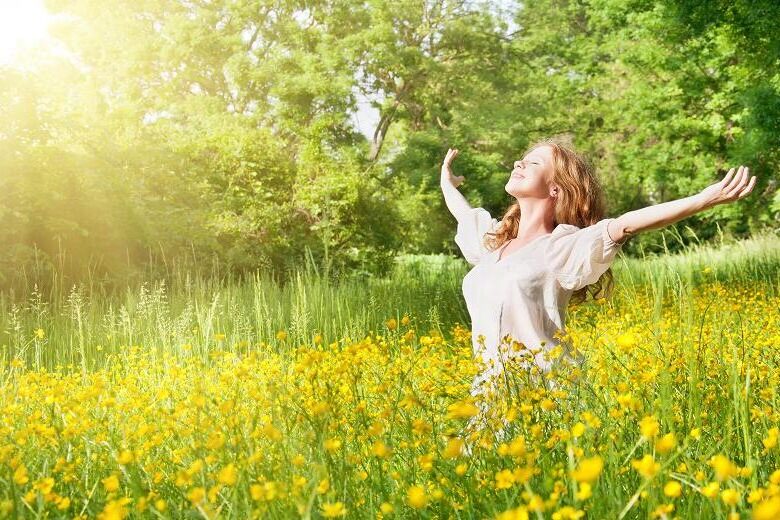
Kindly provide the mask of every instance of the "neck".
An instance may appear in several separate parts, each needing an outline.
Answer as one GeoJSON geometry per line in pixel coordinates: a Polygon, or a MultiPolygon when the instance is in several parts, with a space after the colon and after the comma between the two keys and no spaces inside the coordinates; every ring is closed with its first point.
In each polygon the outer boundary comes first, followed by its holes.
{"type": "Polygon", "coordinates": [[[517,198],[520,207],[521,215],[520,222],[518,228],[517,238],[525,238],[532,239],[538,236],[551,233],[555,229],[554,220],[554,206],[549,198],[544,200],[527,198],[517,198]]]}

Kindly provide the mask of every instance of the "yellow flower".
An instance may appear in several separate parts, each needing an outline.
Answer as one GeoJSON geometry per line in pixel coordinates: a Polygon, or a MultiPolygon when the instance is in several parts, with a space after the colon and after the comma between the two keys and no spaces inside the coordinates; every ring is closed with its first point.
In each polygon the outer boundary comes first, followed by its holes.
{"type": "Polygon", "coordinates": [[[53,478],[49,477],[41,479],[34,484],[33,488],[42,492],[40,493],[47,494],[51,492],[55,482],[53,478]]]}
{"type": "Polygon", "coordinates": [[[449,406],[448,409],[447,419],[468,419],[477,415],[480,409],[469,400],[455,402],[449,406]]]}
{"type": "Polygon", "coordinates": [[[732,489],[726,489],[721,492],[721,498],[726,505],[731,506],[735,506],[739,499],[739,494],[736,490],[732,489]]]}
{"type": "Polygon", "coordinates": [[[395,330],[397,327],[397,322],[395,318],[391,318],[386,321],[386,325],[388,329],[393,330],[395,330]]]}
{"type": "Polygon", "coordinates": [[[408,488],[407,495],[407,501],[410,506],[416,509],[422,509],[427,505],[428,501],[424,488],[420,486],[414,485],[408,488]]]}
{"type": "Polygon", "coordinates": [[[576,494],[576,499],[580,501],[586,500],[592,496],[592,488],[590,484],[586,482],[582,482],[584,483],[579,484],[579,488],[576,494]]]}
{"type": "Polygon", "coordinates": [[[780,428],[776,427],[772,427],[767,433],[767,437],[762,440],[762,442],[766,451],[770,450],[774,448],[778,445],[778,437],[780,437],[780,428]]]}
{"type": "Polygon", "coordinates": [[[751,504],[754,504],[760,501],[764,498],[764,492],[763,488],[759,488],[749,492],[747,502],[751,504]]]}
{"type": "Polygon", "coordinates": [[[505,469],[495,474],[495,478],[496,482],[495,487],[497,489],[506,489],[511,488],[515,481],[513,473],[509,469],[505,469]]]}
{"type": "Polygon", "coordinates": [[[655,446],[657,451],[661,453],[666,453],[670,451],[676,447],[677,443],[676,436],[671,432],[664,435],[659,439],[657,441],[655,446]]]}
{"type": "Polygon", "coordinates": [[[753,520],[777,520],[780,516],[780,496],[776,496],[754,504],[752,514],[753,520]]]}
{"type": "Polygon", "coordinates": [[[651,415],[652,416],[645,416],[640,422],[640,430],[643,437],[647,439],[650,439],[656,436],[659,432],[659,425],[658,421],[656,417],[651,415]]]}
{"type": "Polygon", "coordinates": [[[582,459],[578,467],[572,473],[572,477],[579,483],[591,483],[597,480],[603,468],[603,459],[597,455],[590,458],[582,459]]]}
{"type": "Polygon", "coordinates": [[[638,336],[632,332],[628,332],[619,335],[616,340],[617,346],[624,352],[632,348],[638,344],[638,336]]]}
{"type": "Polygon", "coordinates": [[[674,510],[674,504],[661,504],[653,510],[652,515],[653,519],[654,518],[660,517],[665,518],[674,510]]]}
{"type": "Polygon", "coordinates": [[[329,485],[329,481],[326,477],[325,479],[321,480],[317,488],[316,489],[318,493],[322,494],[326,493],[330,486],[329,485]]]}
{"type": "Polygon", "coordinates": [[[372,452],[376,457],[383,458],[388,457],[391,453],[391,451],[382,441],[376,440],[372,447],[372,452]]]}
{"type": "Polygon", "coordinates": [[[341,444],[342,444],[340,440],[336,438],[330,438],[325,441],[324,444],[325,449],[330,452],[334,452],[338,450],[341,446],[341,444]]]}
{"type": "Polygon", "coordinates": [[[207,493],[207,497],[209,502],[214,503],[216,500],[219,492],[222,486],[219,484],[213,486],[209,489],[207,493]]]}
{"type": "Polygon", "coordinates": [[[711,482],[705,486],[701,488],[700,492],[705,496],[709,498],[715,498],[720,490],[719,482],[711,482]]]}
{"type": "Polygon", "coordinates": [[[394,511],[394,507],[390,503],[386,502],[384,502],[380,505],[380,509],[383,514],[388,515],[394,511]]]}
{"type": "Polygon", "coordinates": [[[324,503],[322,506],[322,513],[324,517],[328,518],[332,518],[345,515],[347,511],[344,506],[343,502],[336,502],[334,503],[324,503]]]}
{"type": "Polygon", "coordinates": [[[701,429],[699,428],[693,428],[690,432],[689,434],[692,438],[696,440],[700,439],[701,435],[701,429]]]}
{"type": "Polygon", "coordinates": [[[540,406],[543,410],[547,411],[551,411],[555,409],[557,407],[556,406],[555,402],[550,399],[546,398],[540,402],[540,406]]]}
{"type": "Polygon", "coordinates": [[[125,449],[119,455],[117,459],[119,463],[119,464],[124,465],[130,464],[134,459],[132,451],[125,449]]]}
{"type": "Polygon", "coordinates": [[[113,492],[118,490],[120,485],[117,475],[112,475],[101,480],[107,492],[113,492]]]}
{"type": "Polygon", "coordinates": [[[214,339],[219,342],[219,341],[223,341],[226,337],[227,336],[223,333],[215,333],[214,335],[214,339]]]}
{"type": "Polygon", "coordinates": [[[709,462],[714,469],[716,474],[716,478],[720,481],[733,477],[739,476],[739,470],[738,466],[731,462],[729,458],[721,454],[719,454],[712,457],[709,462]]]}
{"type": "Polygon", "coordinates": [[[640,402],[630,393],[625,393],[617,395],[617,400],[621,407],[625,409],[634,410],[638,410],[640,406],[640,402]]]}
{"type": "Polygon", "coordinates": [[[577,422],[572,429],[571,433],[572,437],[577,438],[583,435],[583,434],[585,430],[585,425],[581,422],[577,422]]]}
{"type": "Polygon", "coordinates": [[[188,492],[187,497],[191,502],[193,504],[197,504],[201,502],[206,496],[206,490],[202,487],[194,487],[188,492]]]}
{"type": "Polygon", "coordinates": [[[276,333],[276,339],[280,341],[284,341],[287,337],[287,333],[285,331],[281,330],[276,333]]]}
{"type": "Polygon", "coordinates": [[[546,509],[546,505],[543,499],[538,494],[533,494],[528,500],[527,506],[529,510],[542,512],[546,509]]]}
{"type": "Polygon", "coordinates": [[[13,476],[13,481],[18,485],[22,485],[26,484],[29,480],[28,473],[26,467],[21,463],[15,470],[13,476]]]}
{"type": "Polygon", "coordinates": [[[456,466],[455,471],[458,476],[462,476],[466,473],[467,469],[467,465],[465,464],[458,464],[460,465],[456,466]]]}
{"type": "Polygon", "coordinates": [[[236,468],[234,464],[230,463],[219,471],[217,477],[217,481],[222,484],[228,486],[234,486],[238,479],[238,473],[236,468]]]}
{"type": "Polygon", "coordinates": [[[510,443],[508,452],[511,456],[516,457],[522,457],[527,453],[525,440],[523,436],[519,436],[510,443]]]}
{"type": "Polygon", "coordinates": [[[444,458],[453,459],[451,458],[456,458],[461,455],[464,446],[464,442],[462,439],[455,437],[449,439],[448,443],[442,454],[444,458]]]}
{"type": "Polygon", "coordinates": [[[513,471],[513,476],[516,483],[524,483],[528,482],[533,475],[533,467],[516,467],[513,471]]]}
{"type": "MultiPolygon", "coordinates": [[[[426,420],[417,418],[412,421],[412,429],[415,435],[422,436],[432,431],[432,427],[426,420]]],[[[373,429],[374,431],[378,431],[377,435],[383,431],[383,427],[374,426],[373,429]]]]}
{"type": "Polygon", "coordinates": [[[680,483],[676,481],[670,481],[665,484],[663,491],[666,496],[672,498],[676,498],[680,496],[682,492],[682,487],[680,483]]]}
{"type": "Polygon", "coordinates": [[[583,517],[585,513],[581,510],[577,510],[570,506],[565,506],[552,514],[552,520],[577,520],[583,517]]]}
{"type": "Polygon", "coordinates": [[[636,459],[632,460],[632,465],[635,470],[639,473],[646,478],[651,478],[659,471],[660,467],[659,463],[655,462],[654,458],[650,455],[646,455],[641,459],[636,459]]]}
{"type": "Polygon", "coordinates": [[[422,470],[428,471],[432,470],[433,466],[433,462],[435,458],[435,453],[428,453],[418,457],[418,461],[422,470]]]}
{"type": "Polygon", "coordinates": [[[40,339],[42,339],[45,337],[45,333],[43,329],[39,328],[34,331],[36,337],[40,339]]]}
{"type": "Polygon", "coordinates": [[[111,500],[105,505],[103,511],[97,516],[98,520],[122,520],[128,516],[129,512],[125,506],[131,501],[131,498],[124,497],[117,500],[111,500]]]}
{"type": "Polygon", "coordinates": [[[250,495],[253,500],[257,501],[261,500],[264,496],[263,490],[263,486],[259,484],[251,484],[250,487],[250,495]]]}
{"type": "Polygon", "coordinates": [[[496,520],[529,520],[529,516],[528,511],[524,506],[520,506],[520,507],[502,512],[496,516],[496,520]]]}

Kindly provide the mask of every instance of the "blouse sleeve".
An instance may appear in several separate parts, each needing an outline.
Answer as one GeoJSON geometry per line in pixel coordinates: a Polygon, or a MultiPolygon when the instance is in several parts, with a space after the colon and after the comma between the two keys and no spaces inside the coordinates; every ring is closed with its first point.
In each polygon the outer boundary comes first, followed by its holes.
{"type": "Polygon", "coordinates": [[[471,265],[477,265],[485,254],[490,252],[483,244],[484,236],[486,232],[491,231],[496,227],[498,223],[497,219],[491,217],[488,211],[480,207],[474,208],[467,212],[458,220],[457,231],[455,237],[455,242],[459,247],[465,258],[471,265]]]}
{"type": "Polygon", "coordinates": [[[582,228],[576,226],[564,224],[557,226],[561,229],[551,241],[546,253],[548,265],[563,288],[575,291],[580,289],[597,281],[602,274],[607,271],[625,242],[621,243],[614,242],[610,237],[607,229],[608,223],[615,218],[605,218],[590,226],[582,228]]]}

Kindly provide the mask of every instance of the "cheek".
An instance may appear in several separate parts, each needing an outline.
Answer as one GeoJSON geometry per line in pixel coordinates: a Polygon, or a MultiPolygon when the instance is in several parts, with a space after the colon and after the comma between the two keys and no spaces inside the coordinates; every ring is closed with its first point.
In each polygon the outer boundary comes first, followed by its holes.
{"type": "Polygon", "coordinates": [[[537,173],[534,174],[534,175],[525,179],[529,187],[538,188],[543,188],[547,185],[543,176],[537,173]]]}

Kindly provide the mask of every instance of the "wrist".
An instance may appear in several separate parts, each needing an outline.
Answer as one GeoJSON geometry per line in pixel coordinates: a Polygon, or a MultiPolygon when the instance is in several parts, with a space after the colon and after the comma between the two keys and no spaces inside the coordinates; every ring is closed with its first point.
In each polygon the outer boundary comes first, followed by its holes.
{"type": "Polygon", "coordinates": [[[699,207],[699,211],[705,210],[710,208],[716,205],[715,201],[711,200],[703,191],[694,196],[696,200],[697,206],[699,207]]]}

